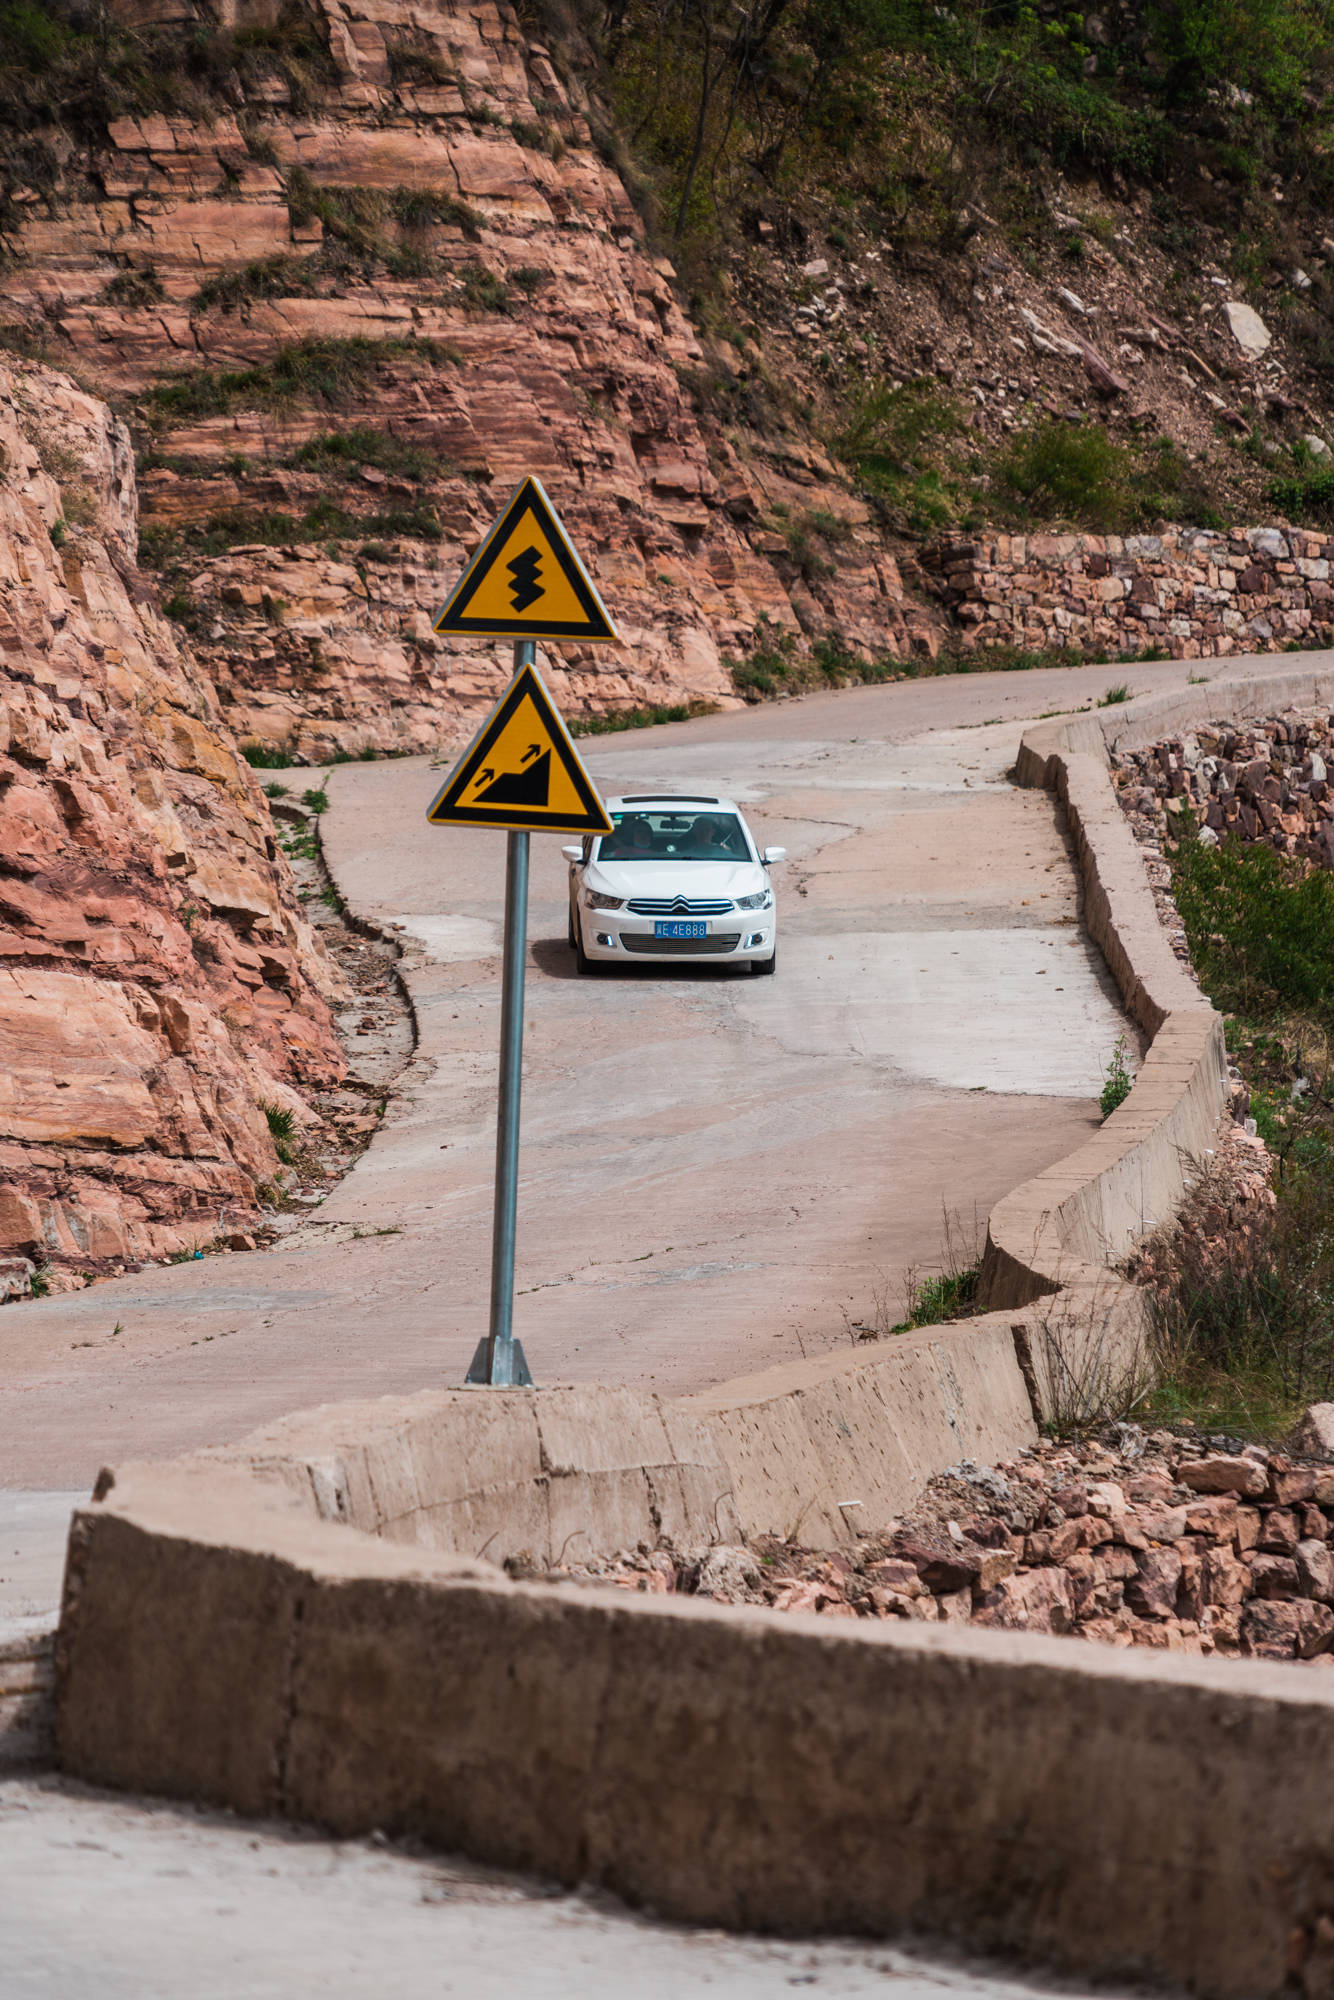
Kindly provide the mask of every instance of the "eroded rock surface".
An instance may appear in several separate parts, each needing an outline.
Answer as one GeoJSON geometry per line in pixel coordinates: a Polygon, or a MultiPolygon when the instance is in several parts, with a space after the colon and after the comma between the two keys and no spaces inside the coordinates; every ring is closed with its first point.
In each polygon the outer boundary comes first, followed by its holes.
{"type": "Polygon", "coordinates": [[[338,984],[297,904],[258,782],[238,753],[211,691],[135,567],[136,491],[128,434],[106,407],[62,376],[35,366],[0,370],[0,945],[0,1256],[10,1258],[1,1282],[10,1293],[28,1290],[32,1265],[54,1286],[195,1246],[245,1222],[277,1161],[264,1105],[301,1109],[300,1087],[334,1081],[344,1066],[326,1002],[338,984]]]}
{"type": "MultiPolygon", "coordinates": [[[[722,657],[764,633],[836,632],[841,646],[879,656],[936,650],[942,619],[908,597],[892,551],[809,434],[770,435],[700,412],[690,386],[705,357],[616,172],[598,152],[581,86],[565,83],[507,5],[317,0],[326,66],[298,111],[283,72],[234,78],[207,116],[118,118],[90,164],[66,162],[55,197],[25,208],[1,291],[6,314],[55,332],[97,381],[135,400],[157,462],[143,474],[145,529],[237,733],[320,758],[335,748],[433,748],[466,737],[508,674],[508,648],[436,642],[429,627],[453,579],[522,472],[545,480],[622,630],[621,649],[564,649],[550,680],[567,713],[737,699],[722,657]],[[808,553],[807,516],[837,537],[837,565],[808,553]],[[345,458],[321,450],[329,433],[362,437],[345,458]]],[[[120,0],[121,19],[157,21],[190,12],[120,0]]],[[[236,6],[234,26],[266,25],[273,11],[236,6]]]]}

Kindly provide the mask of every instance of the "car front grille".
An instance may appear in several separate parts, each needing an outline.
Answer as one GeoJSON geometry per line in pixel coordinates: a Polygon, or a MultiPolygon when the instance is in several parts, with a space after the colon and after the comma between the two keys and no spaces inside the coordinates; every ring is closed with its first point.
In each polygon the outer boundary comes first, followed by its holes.
{"type": "Polygon", "coordinates": [[[665,938],[621,932],[620,945],[628,952],[649,955],[692,955],[725,953],[734,950],[740,941],[740,934],[725,934],[696,938],[665,938]]]}
{"type": "Polygon", "coordinates": [[[720,915],[730,913],[734,906],[731,900],[689,899],[680,896],[670,899],[635,898],[629,901],[626,908],[636,915],[657,917],[686,916],[696,917],[720,915]]]}

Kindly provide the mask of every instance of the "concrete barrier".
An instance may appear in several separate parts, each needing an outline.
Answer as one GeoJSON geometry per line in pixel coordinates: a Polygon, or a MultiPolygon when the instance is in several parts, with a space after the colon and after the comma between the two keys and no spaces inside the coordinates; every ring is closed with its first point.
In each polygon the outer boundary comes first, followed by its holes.
{"type": "Polygon", "coordinates": [[[1205,724],[1334,701],[1334,670],[1321,661],[1266,672],[1225,673],[1194,687],[1040,725],[1024,734],[1016,770],[1019,783],[1054,789],[1064,806],[1084,886],[1084,920],[1117,982],[1127,1013],[1150,1042],[1129,1096],[1084,1148],[1004,1197],[991,1212],[980,1293],[991,1307],[1043,1304],[1038,1314],[1042,1339],[1030,1345],[1031,1375],[1043,1416],[1065,1414],[1066,1401],[1147,1372],[1145,1303],[1135,1288],[1117,1281],[1114,1269],[1140,1236],[1176,1213],[1194,1167],[1212,1147],[1225,1100],[1227,1072],[1222,1023],[1171,951],[1157,916],[1139,850],[1107,777],[1111,756],[1205,724]]]}
{"type": "Polygon", "coordinates": [[[635,1390],[592,1385],[538,1390],[451,1390],[327,1406],[298,1413],[231,1445],[178,1462],[182,1476],[248,1475],[314,1520],[341,1523],[388,1541],[496,1562],[524,1553],[545,1566],[668,1538],[678,1547],[738,1541],[771,1532],[829,1546],[879,1528],[911,1507],[932,1475],[951,1462],[1010,1458],[1036,1437],[1030,1394],[1016,1359],[1013,1314],[999,1314],[791,1364],[678,1401],[635,1390]]]}
{"type": "Polygon", "coordinates": [[[74,1522],[57,1656],[60,1754],[66,1769],[94,1782],[314,1823],[344,1837],[380,1830],[612,1892],[668,1918],[754,1930],[922,1935],[1046,1964],[1081,1977],[1169,1982],[1215,1998],[1330,1992],[1334,1904],[1334,1684],[1315,1670],[1104,1650],[1073,1641],[942,1627],[837,1621],[603,1592],[513,1585],[491,1570],[317,1521],[300,1497],[237,1466],[195,1463],[128,1471],[74,1522]]]}

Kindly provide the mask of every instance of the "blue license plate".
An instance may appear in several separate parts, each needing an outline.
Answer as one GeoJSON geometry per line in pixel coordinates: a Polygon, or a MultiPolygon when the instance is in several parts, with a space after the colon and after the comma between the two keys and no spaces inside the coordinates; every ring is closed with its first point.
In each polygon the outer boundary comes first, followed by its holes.
{"type": "Polygon", "coordinates": [[[707,924],[702,921],[673,921],[655,921],[654,930],[655,937],[673,939],[704,939],[707,935],[707,924]]]}

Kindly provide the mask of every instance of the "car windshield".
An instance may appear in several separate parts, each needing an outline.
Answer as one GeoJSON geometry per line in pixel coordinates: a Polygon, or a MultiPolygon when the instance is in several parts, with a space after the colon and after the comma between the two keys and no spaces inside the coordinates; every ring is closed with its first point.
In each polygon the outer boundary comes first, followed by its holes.
{"type": "Polygon", "coordinates": [[[742,862],[752,859],[744,829],[736,815],[721,810],[685,811],[652,810],[611,812],[614,833],[602,836],[597,859],[604,861],[723,861],[742,862]]]}

